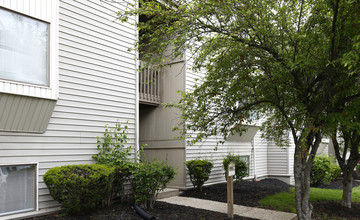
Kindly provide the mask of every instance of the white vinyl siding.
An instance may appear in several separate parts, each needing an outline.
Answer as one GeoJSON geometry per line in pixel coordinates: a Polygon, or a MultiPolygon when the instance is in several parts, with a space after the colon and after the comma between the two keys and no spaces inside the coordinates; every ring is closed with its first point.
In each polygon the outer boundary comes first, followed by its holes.
{"type": "Polygon", "coordinates": [[[268,174],[268,157],[267,153],[268,149],[268,141],[262,138],[261,137],[261,133],[262,132],[258,131],[254,138],[254,143],[256,154],[255,152],[256,158],[256,177],[258,178],[262,178],[267,176],[268,174]]]}
{"type": "Polygon", "coordinates": [[[119,10],[124,9],[124,5],[108,1],[92,0],[85,1],[67,0],[60,0],[59,8],[59,97],[45,133],[39,134],[4,132],[0,132],[0,160],[2,164],[11,163],[30,163],[39,162],[39,210],[60,206],[51,197],[47,188],[42,179],[45,172],[50,168],[64,165],[93,163],[92,155],[97,154],[96,143],[96,136],[103,136],[105,123],[113,127],[118,119],[122,123],[129,121],[128,136],[130,140],[128,144],[134,146],[136,133],[136,72],[135,52],[126,50],[134,44],[136,31],[135,27],[115,21],[115,13],[119,10]]]}
{"type": "Polygon", "coordinates": [[[268,175],[285,174],[283,175],[288,174],[289,165],[288,156],[288,148],[281,148],[273,143],[270,142],[268,146],[268,175]]]}
{"type": "Polygon", "coordinates": [[[294,184],[294,177],[293,173],[294,167],[294,156],[295,146],[293,138],[293,137],[290,133],[289,138],[289,146],[288,146],[281,148],[273,143],[270,142],[268,148],[267,153],[268,151],[268,173],[270,177],[272,177],[285,178],[288,183],[290,184],[294,184]]]}

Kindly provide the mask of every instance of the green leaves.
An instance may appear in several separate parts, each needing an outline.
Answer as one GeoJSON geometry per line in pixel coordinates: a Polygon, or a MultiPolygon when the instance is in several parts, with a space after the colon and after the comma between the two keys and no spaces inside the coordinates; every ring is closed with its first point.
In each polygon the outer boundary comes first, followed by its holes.
{"type": "Polygon", "coordinates": [[[128,139],[127,134],[128,125],[126,124],[122,129],[121,123],[117,122],[114,129],[109,129],[107,124],[105,127],[104,138],[97,137],[97,144],[98,154],[92,156],[96,160],[98,164],[105,164],[113,166],[121,166],[129,162],[129,158],[131,154],[132,146],[128,146],[127,143],[128,139]]]}
{"type": "MultiPolygon", "coordinates": [[[[166,188],[166,185],[174,178],[176,173],[174,168],[168,165],[163,161],[154,161],[150,162],[146,162],[137,164],[131,169],[131,171],[133,178],[131,181],[134,189],[135,196],[135,200],[137,204],[146,204],[146,201],[150,201],[154,199],[158,192],[166,188]]],[[[150,202],[150,207],[152,208],[155,201],[150,202]]]]}
{"type": "Polygon", "coordinates": [[[339,166],[335,164],[332,164],[331,159],[330,157],[326,156],[317,156],[315,159],[313,164],[311,168],[310,181],[312,185],[316,185],[322,183],[327,184],[334,180],[335,180],[340,176],[341,172],[341,170],[339,166]]]}
{"type": "Polygon", "coordinates": [[[223,167],[225,171],[225,177],[227,180],[227,170],[228,166],[230,163],[231,162],[235,163],[235,176],[234,178],[236,182],[239,182],[243,180],[243,178],[249,175],[249,169],[247,164],[244,160],[242,156],[236,155],[229,153],[223,160],[223,167]]]}
{"type": "Polygon", "coordinates": [[[193,159],[195,160],[186,161],[185,164],[187,168],[188,174],[193,185],[195,187],[200,191],[202,191],[202,187],[205,182],[209,179],[210,174],[213,167],[213,163],[209,161],[204,159],[203,160],[197,159],[193,159]]]}
{"type": "Polygon", "coordinates": [[[46,172],[43,178],[45,183],[49,189],[51,196],[63,206],[65,213],[69,214],[82,215],[90,213],[101,207],[103,203],[107,200],[112,191],[114,176],[114,168],[103,165],[95,164],[88,165],[71,165],[52,168],[46,172]]]}

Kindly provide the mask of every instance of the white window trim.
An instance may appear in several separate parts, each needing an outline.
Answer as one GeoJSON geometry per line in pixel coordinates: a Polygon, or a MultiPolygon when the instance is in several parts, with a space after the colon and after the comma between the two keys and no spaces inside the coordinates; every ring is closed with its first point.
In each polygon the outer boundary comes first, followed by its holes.
{"type": "Polygon", "coordinates": [[[59,0],[30,0],[26,1],[8,0],[0,1],[0,7],[15,12],[49,23],[49,86],[42,85],[38,85],[1,79],[0,80],[0,93],[6,93],[40,98],[57,100],[59,96],[59,51],[59,14],[59,0]]]}
{"type": "Polygon", "coordinates": [[[0,166],[27,166],[25,165],[35,166],[35,210],[33,209],[18,210],[18,211],[7,212],[0,215],[0,218],[16,214],[30,212],[35,211],[39,211],[39,163],[37,162],[30,162],[28,163],[5,163],[7,164],[0,163],[0,166]]]}

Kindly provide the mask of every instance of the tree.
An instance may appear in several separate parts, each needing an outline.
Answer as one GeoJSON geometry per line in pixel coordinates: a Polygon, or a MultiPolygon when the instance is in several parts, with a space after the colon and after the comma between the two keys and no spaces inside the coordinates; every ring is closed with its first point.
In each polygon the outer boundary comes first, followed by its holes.
{"type": "MultiPolygon", "coordinates": [[[[340,136],[343,141],[343,149],[340,149],[340,145],[337,136],[337,132],[334,132],[332,139],[336,157],[340,167],[343,173],[343,193],[341,205],[345,207],[351,208],[351,203],[352,185],[353,179],[352,175],[355,167],[360,159],[359,149],[360,143],[360,137],[359,130],[354,130],[348,129],[340,125],[340,136]],[[347,153],[349,153],[349,157],[347,159],[347,153]]],[[[358,124],[358,121],[354,122],[358,124]]]]}
{"type": "MultiPolygon", "coordinates": [[[[329,114],[327,120],[329,121],[327,132],[331,138],[333,143],[336,158],[343,173],[343,187],[342,206],[351,208],[352,178],[352,173],[360,158],[359,152],[360,142],[360,108],[359,110],[360,103],[357,97],[360,91],[359,79],[354,79],[351,77],[342,78],[341,84],[344,89],[333,97],[333,101],[329,105],[328,110],[329,114]]],[[[358,32],[352,32],[354,27],[359,28],[359,16],[360,10],[358,0],[356,3],[343,5],[339,4],[343,8],[341,9],[348,12],[342,15],[346,17],[339,17],[340,26],[342,31],[339,35],[339,41],[347,46],[339,45],[337,60],[347,68],[337,70],[340,74],[343,70],[343,74],[359,74],[360,66],[359,58],[360,50],[360,36],[358,32]]]]}
{"type": "Polygon", "coordinates": [[[185,51],[191,54],[194,62],[193,71],[205,71],[205,76],[192,92],[183,93],[182,100],[178,104],[183,116],[183,135],[189,130],[198,130],[197,136],[190,141],[194,143],[212,135],[222,135],[226,137],[229,133],[244,132],[242,124],[261,118],[266,118],[263,128],[266,137],[280,145],[286,145],[289,129],[295,142],[294,168],[296,203],[298,219],[311,219],[312,206],[309,202],[310,180],[310,169],[323,134],[327,129],[333,108],[337,103],[335,97],[345,94],[348,101],[360,99],[354,88],[359,76],[359,71],[353,68],[359,62],[354,59],[353,46],[358,41],[356,37],[360,35],[359,20],[359,1],[333,0],[291,1],[272,0],[264,1],[251,0],[247,1],[233,0],[184,0],[155,2],[139,0],[141,7],[130,10],[124,14],[119,13],[120,19],[125,20],[134,15],[138,14],[147,18],[146,22],[137,23],[141,34],[138,46],[142,51],[142,60],[161,65],[165,51],[170,45],[173,49],[173,57],[179,56],[185,51]],[[258,118],[253,118],[255,111],[258,118]]]}
{"type": "Polygon", "coordinates": [[[355,167],[360,159],[359,149],[360,145],[360,108],[359,110],[360,103],[355,101],[347,102],[346,97],[340,96],[343,98],[339,99],[339,103],[336,105],[329,118],[333,124],[329,126],[330,135],[333,143],[336,158],[343,173],[343,193],[341,205],[345,207],[351,208],[351,204],[352,184],[353,180],[352,175],[355,167]]]}

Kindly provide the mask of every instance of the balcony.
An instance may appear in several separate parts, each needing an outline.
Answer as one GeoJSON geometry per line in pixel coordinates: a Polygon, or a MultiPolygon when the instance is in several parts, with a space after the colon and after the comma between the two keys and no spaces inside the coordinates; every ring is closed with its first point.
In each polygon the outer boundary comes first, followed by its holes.
{"type": "Polygon", "coordinates": [[[139,74],[139,103],[142,104],[158,106],[161,103],[160,98],[160,70],[157,70],[150,67],[144,68],[144,62],[140,61],[140,69],[143,69],[142,70],[139,74]]]}

